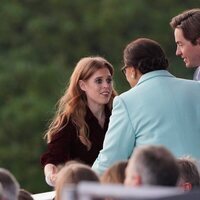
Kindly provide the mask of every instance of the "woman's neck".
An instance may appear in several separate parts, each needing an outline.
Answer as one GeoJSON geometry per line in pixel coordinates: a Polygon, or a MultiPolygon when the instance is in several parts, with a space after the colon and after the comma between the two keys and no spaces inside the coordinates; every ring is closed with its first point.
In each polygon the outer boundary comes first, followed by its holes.
{"type": "Polygon", "coordinates": [[[104,127],[105,117],[105,105],[97,105],[93,106],[89,105],[88,106],[93,114],[97,119],[102,128],[104,127]]]}

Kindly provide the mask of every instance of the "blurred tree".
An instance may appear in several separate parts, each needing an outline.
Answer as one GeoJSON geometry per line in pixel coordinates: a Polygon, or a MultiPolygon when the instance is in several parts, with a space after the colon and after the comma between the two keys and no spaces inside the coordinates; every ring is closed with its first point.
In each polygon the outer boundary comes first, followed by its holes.
{"type": "Polygon", "coordinates": [[[199,7],[200,0],[165,0],[161,1],[157,0],[101,0],[97,1],[81,0],[48,0],[44,1],[36,0],[17,0],[13,1],[1,0],[0,13],[1,22],[0,31],[0,119],[1,123],[0,130],[0,139],[1,143],[0,150],[1,166],[9,169],[18,179],[22,187],[34,193],[44,192],[51,189],[44,182],[43,171],[39,163],[39,158],[45,147],[45,143],[42,138],[49,121],[53,117],[55,105],[65,88],[72,70],[80,58],[89,55],[101,55],[108,59],[115,66],[115,85],[119,93],[120,93],[130,88],[119,70],[123,65],[123,59],[122,52],[126,44],[138,37],[149,37],[160,42],[165,49],[171,64],[170,70],[179,77],[188,78],[192,77],[193,70],[186,69],[183,62],[175,56],[175,51],[176,47],[174,42],[173,33],[169,25],[171,18],[183,10],[195,7],[199,7]]]}

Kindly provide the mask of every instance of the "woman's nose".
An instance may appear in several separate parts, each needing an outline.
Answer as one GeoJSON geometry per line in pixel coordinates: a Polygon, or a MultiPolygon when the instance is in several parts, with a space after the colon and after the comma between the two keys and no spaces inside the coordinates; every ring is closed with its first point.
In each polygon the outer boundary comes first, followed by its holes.
{"type": "Polygon", "coordinates": [[[106,81],[104,81],[103,86],[103,87],[107,87],[105,88],[110,87],[111,84],[106,81]]]}

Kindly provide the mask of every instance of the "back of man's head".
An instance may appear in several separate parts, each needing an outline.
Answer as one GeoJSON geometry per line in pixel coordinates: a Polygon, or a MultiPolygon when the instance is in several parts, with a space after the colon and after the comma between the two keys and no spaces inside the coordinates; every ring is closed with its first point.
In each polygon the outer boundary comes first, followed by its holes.
{"type": "Polygon", "coordinates": [[[141,146],[143,147],[138,147],[135,149],[131,158],[129,161],[128,166],[126,172],[126,177],[125,184],[130,185],[136,186],[143,185],[148,185],[171,186],[175,186],[177,182],[179,175],[179,170],[178,166],[177,161],[173,155],[164,147],[160,146],[141,146]]]}
{"type": "Polygon", "coordinates": [[[3,195],[3,199],[10,200],[17,200],[19,191],[19,184],[13,174],[7,170],[2,168],[0,168],[0,182],[2,186],[3,192],[2,191],[3,195]]]}
{"type": "Polygon", "coordinates": [[[181,186],[185,191],[189,191],[196,187],[199,187],[200,185],[200,176],[197,165],[197,161],[194,159],[190,157],[182,157],[178,159],[178,162],[180,174],[178,184],[178,186],[181,186]]]}

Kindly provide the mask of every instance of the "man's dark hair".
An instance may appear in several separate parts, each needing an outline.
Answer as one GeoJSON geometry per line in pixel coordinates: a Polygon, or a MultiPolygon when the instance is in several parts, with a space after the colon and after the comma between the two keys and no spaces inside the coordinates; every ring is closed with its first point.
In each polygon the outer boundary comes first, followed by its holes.
{"type": "Polygon", "coordinates": [[[187,10],[172,18],[170,24],[173,29],[179,28],[180,29],[181,29],[186,40],[190,41],[193,45],[196,45],[197,43],[197,39],[200,38],[200,9],[198,8],[193,9],[187,10]]]}

